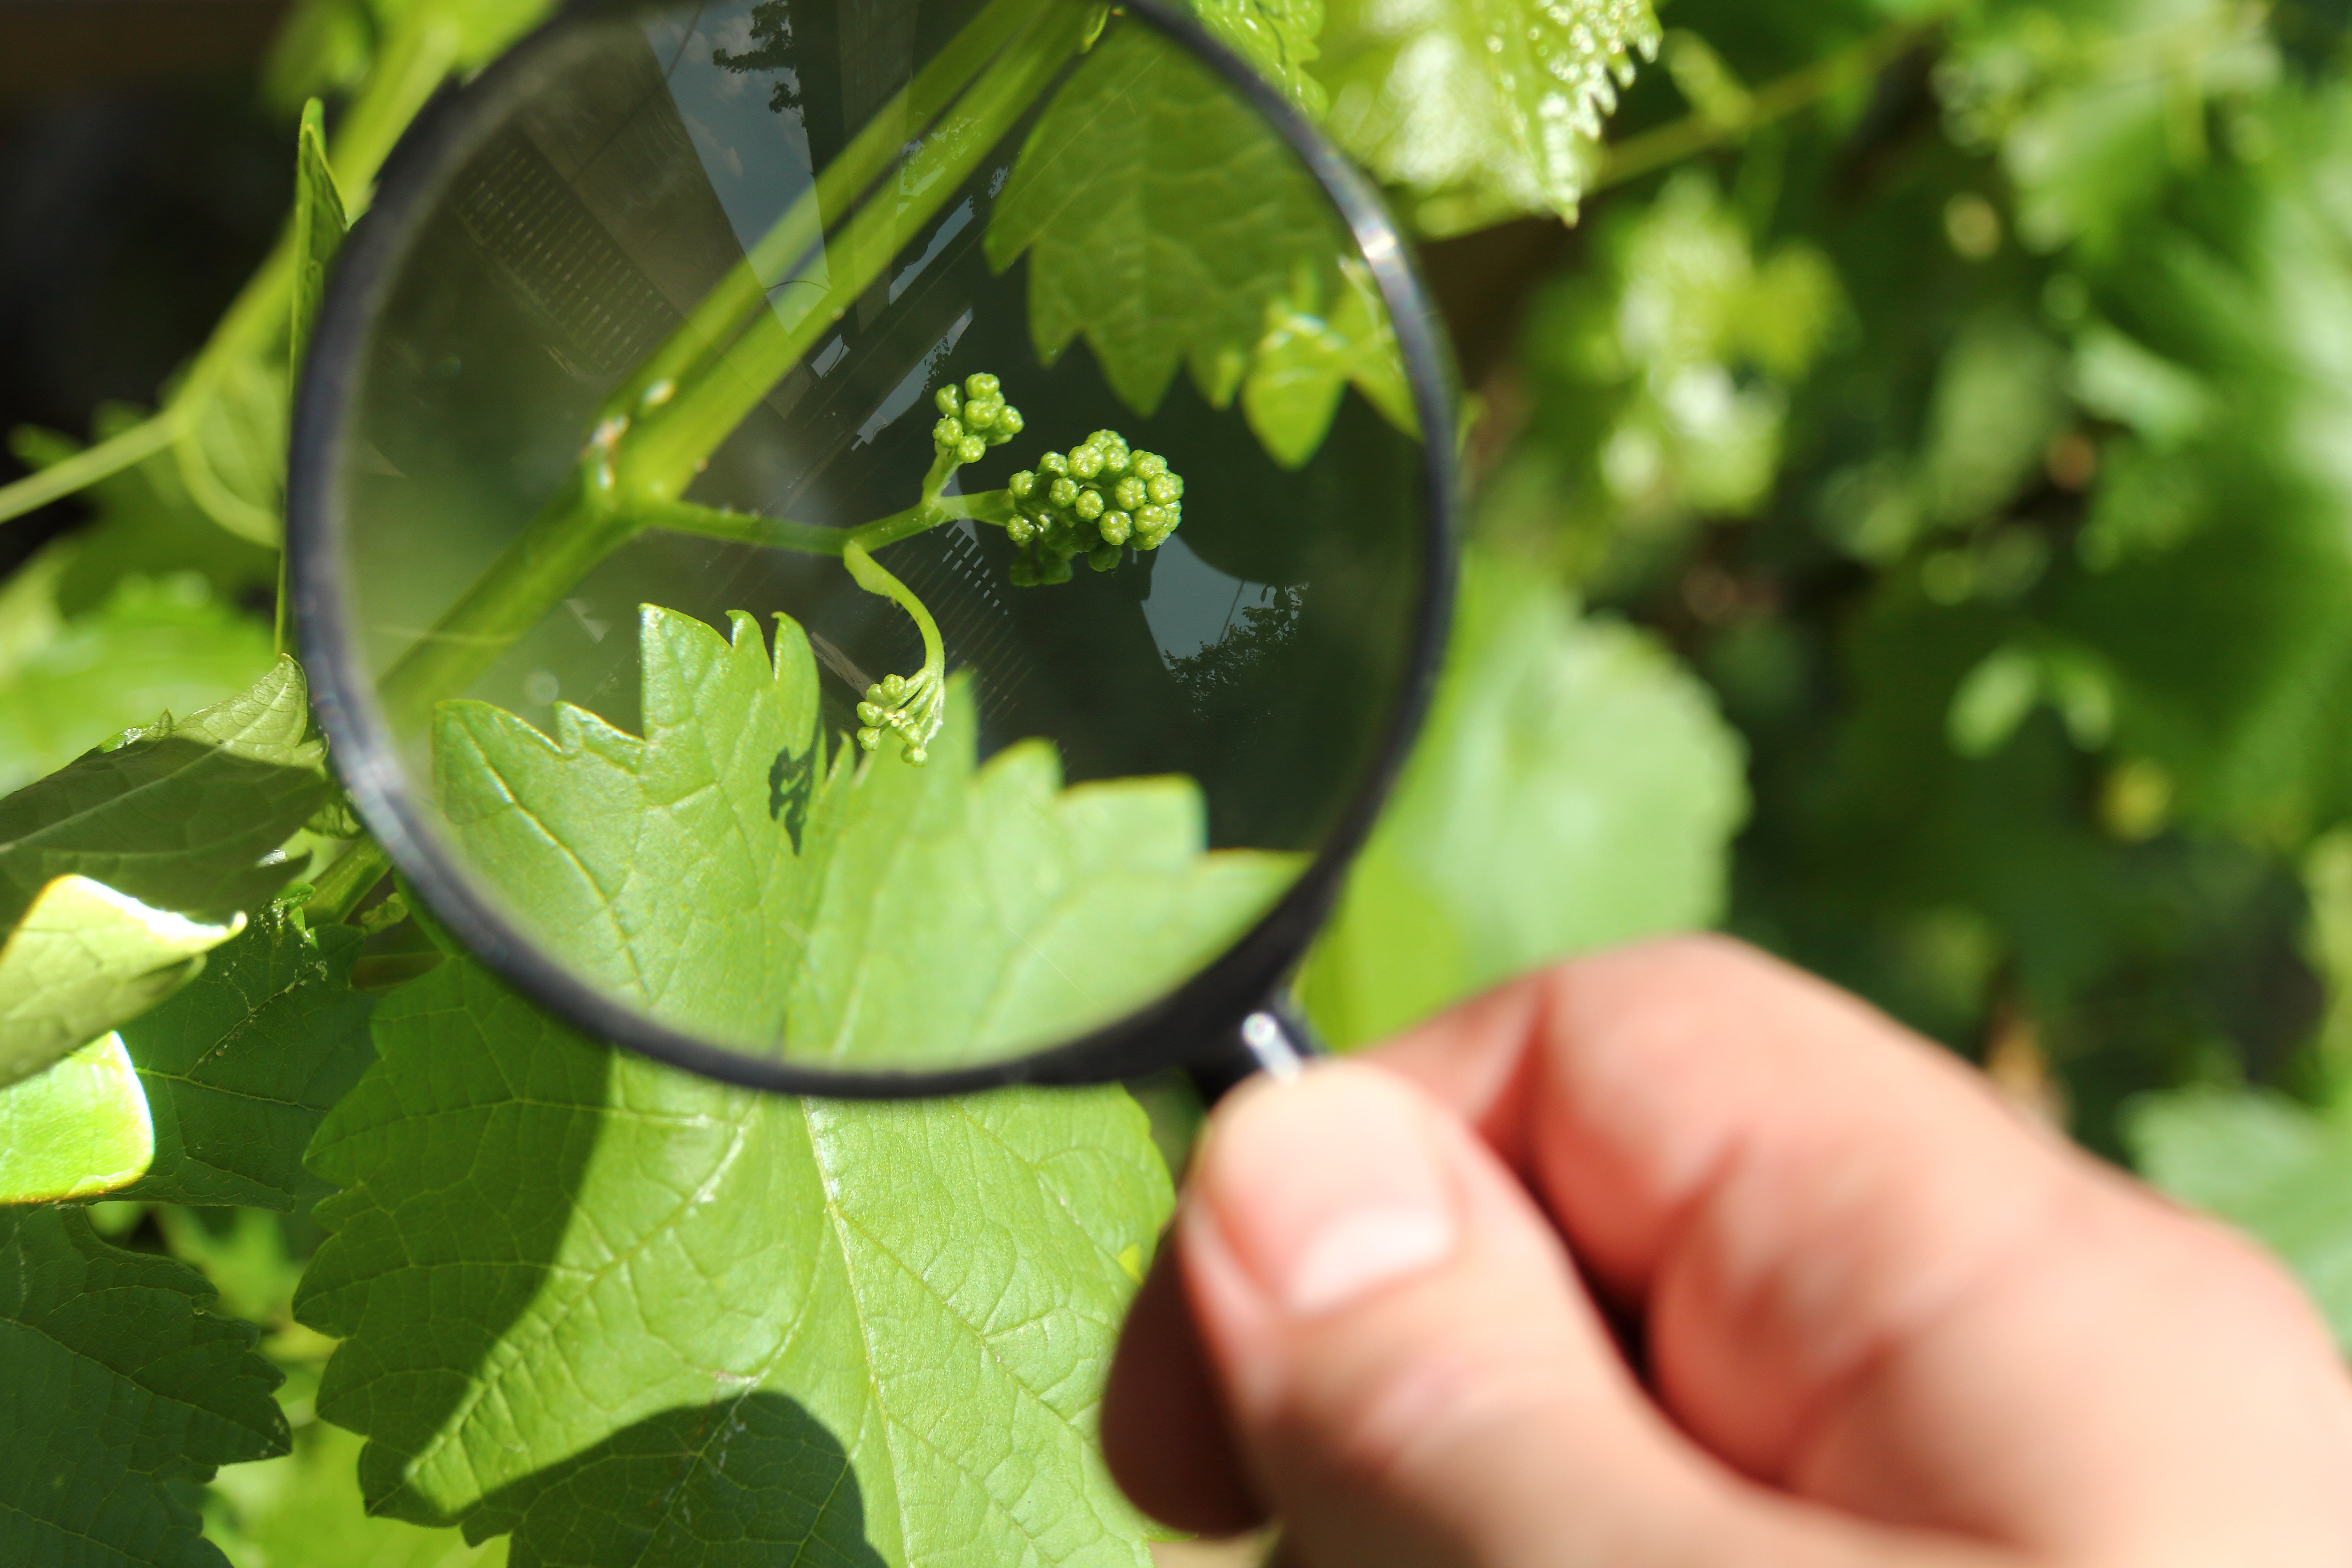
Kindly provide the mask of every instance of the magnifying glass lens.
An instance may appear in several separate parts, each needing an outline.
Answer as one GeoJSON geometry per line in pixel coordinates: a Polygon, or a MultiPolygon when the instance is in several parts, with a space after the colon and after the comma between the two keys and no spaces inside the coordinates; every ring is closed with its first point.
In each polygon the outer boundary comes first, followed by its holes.
{"type": "Polygon", "coordinates": [[[338,279],[310,374],[325,427],[305,634],[341,696],[338,752],[364,809],[425,903],[561,1012],[635,1018],[732,1057],[820,1070],[929,1072],[1009,1061],[1099,1034],[1204,984],[1306,888],[1317,858],[1352,829],[1390,760],[1431,608],[1431,482],[1415,396],[1376,261],[1284,130],[1183,40],[1139,17],[1056,0],[902,7],[860,29],[859,7],[771,4],[609,5],[560,24],[467,91],[400,171],[338,279]]]}

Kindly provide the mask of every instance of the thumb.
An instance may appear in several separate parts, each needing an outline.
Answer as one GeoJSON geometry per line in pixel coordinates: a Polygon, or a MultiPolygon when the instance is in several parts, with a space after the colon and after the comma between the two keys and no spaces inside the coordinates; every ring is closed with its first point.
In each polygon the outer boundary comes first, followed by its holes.
{"type": "Polygon", "coordinates": [[[1369,1064],[1327,1064],[1289,1084],[1251,1084],[1221,1108],[1199,1156],[1176,1236],[1185,1290],[1244,1472],[1285,1524],[1288,1557],[1320,1568],[1477,1563],[1485,1568],[1645,1568],[1723,1563],[1983,1565],[2001,1559],[1843,1519],[1758,1489],[1711,1460],[1666,1422],[1635,1383],[1548,1221],[1490,1152],[1457,1121],[1402,1079],[1369,1064]]]}

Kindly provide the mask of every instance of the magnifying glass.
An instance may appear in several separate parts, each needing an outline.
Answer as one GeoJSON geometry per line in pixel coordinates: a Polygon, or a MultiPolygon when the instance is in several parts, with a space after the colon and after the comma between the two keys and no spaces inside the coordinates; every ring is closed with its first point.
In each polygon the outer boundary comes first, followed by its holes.
{"type": "Polygon", "coordinates": [[[1209,1090],[1306,1049],[1276,999],[1378,807],[1423,710],[1452,595],[1454,421],[1439,333],[1396,231],[1360,177],[1251,66],[1160,0],[932,0],[881,13],[820,0],[623,0],[569,11],[421,121],[342,252],[314,334],[295,423],[288,541],[299,637],[331,748],[365,826],[447,931],[524,994],[580,1029],[698,1074],[772,1091],[884,1098],[1192,1070],[1209,1090]]]}

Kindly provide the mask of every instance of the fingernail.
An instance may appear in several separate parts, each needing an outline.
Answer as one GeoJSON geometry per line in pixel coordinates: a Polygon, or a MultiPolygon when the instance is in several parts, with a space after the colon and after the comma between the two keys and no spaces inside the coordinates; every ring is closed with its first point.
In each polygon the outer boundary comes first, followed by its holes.
{"type": "Polygon", "coordinates": [[[1443,1261],[1454,1246],[1458,1224],[1429,1111],[1408,1087],[1370,1068],[1338,1066],[1317,1069],[1293,1083],[1255,1089],[1222,1121],[1212,1137],[1199,1188],[1230,1248],[1270,1299],[1296,1317],[1323,1314],[1443,1261]]]}

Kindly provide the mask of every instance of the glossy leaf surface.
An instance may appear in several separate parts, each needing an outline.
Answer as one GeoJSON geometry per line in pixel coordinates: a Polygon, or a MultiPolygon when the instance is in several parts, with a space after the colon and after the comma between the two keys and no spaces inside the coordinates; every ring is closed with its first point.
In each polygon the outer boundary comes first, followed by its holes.
{"type": "Polygon", "coordinates": [[[1459,232],[1527,212],[1573,219],[1598,160],[1602,124],[1641,60],[1654,58],[1662,35],[1648,0],[1336,0],[1329,7],[1319,74],[1331,89],[1330,131],[1381,177],[1422,197],[1414,216],[1429,233],[1459,232]]]}

